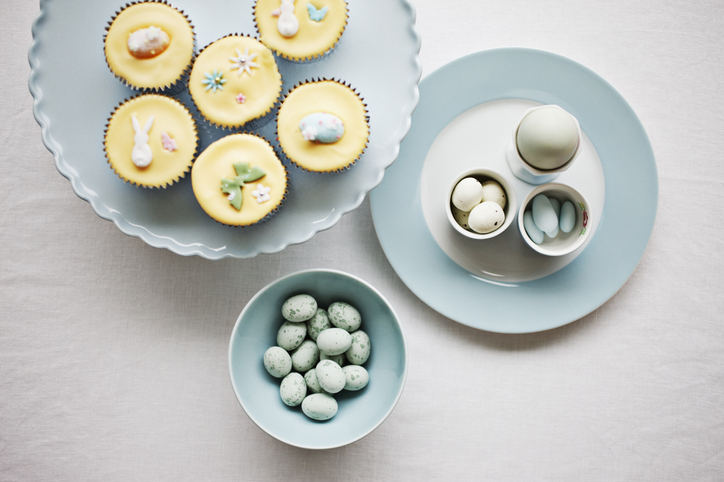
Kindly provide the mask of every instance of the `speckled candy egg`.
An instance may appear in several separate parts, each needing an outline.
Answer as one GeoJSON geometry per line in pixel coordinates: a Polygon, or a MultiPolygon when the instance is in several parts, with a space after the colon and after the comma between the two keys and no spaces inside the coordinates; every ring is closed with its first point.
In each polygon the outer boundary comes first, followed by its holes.
{"type": "Polygon", "coordinates": [[[331,395],[324,393],[316,393],[306,397],[302,403],[302,410],[305,415],[312,419],[320,421],[328,420],[335,416],[338,409],[338,405],[335,399],[331,395]]]}
{"type": "Polygon", "coordinates": [[[293,368],[299,372],[303,373],[314,367],[319,362],[319,350],[316,343],[311,340],[305,340],[299,347],[292,352],[291,357],[291,361],[293,368]]]}
{"type": "Polygon", "coordinates": [[[312,296],[305,294],[300,294],[287,299],[282,306],[282,315],[284,319],[293,322],[303,322],[313,317],[317,309],[317,302],[312,296]]]}
{"type": "Polygon", "coordinates": [[[337,364],[330,360],[325,360],[318,363],[316,367],[316,372],[317,378],[321,387],[324,391],[332,394],[340,392],[344,387],[346,382],[346,378],[342,368],[337,364]]]}
{"type": "Polygon", "coordinates": [[[323,392],[318,380],[316,373],[316,369],[312,368],[304,374],[304,379],[307,386],[307,389],[313,393],[319,393],[323,392]]]}
{"type": "Polygon", "coordinates": [[[491,201],[497,203],[500,207],[504,209],[506,205],[507,201],[506,195],[504,190],[498,182],[494,180],[488,180],[482,184],[482,201],[491,201]]]}
{"type": "Polygon", "coordinates": [[[263,361],[264,365],[269,374],[277,378],[283,378],[291,372],[292,366],[292,361],[288,352],[282,348],[274,346],[276,347],[271,347],[264,352],[263,361]]]}
{"type": "Polygon", "coordinates": [[[466,230],[470,230],[468,222],[469,216],[469,212],[465,212],[460,210],[453,206],[452,205],[451,210],[453,217],[458,224],[466,230]]]}
{"type": "Polygon", "coordinates": [[[353,391],[357,391],[366,387],[369,382],[369,375],[366,369],[363,367],[355,365],[350,365],[343,368],[346,380],[344,390],[353,391]]]}
{"type": "Polygon", "coordinates": [[[320,333],[317,339],[317,346],[321,352],[327,355],[336,355],[344,353],[349,349],[351,342],[351,335],[345,330],[341,328],[330,328],[320,333]]]}
{"type": "Polygon", "coordinates": [[[344,352],[340,354],[334,355],[327,355],[320,351],[320,361],[327,359],[333,361],[342,367],[346,364],[347,364],[347,359],[344,352]]]}
{"type": "Polygon", "coordinates": [[[469,212],[478,204],[483,200],[483,191],[481,183],[476,179],[472,177],[467,177],[458,182],[453,191],[451,197],[452,204],[461,211],[469,212]]]}
{"type": "Polygon", "coordinates": [[[361,322],[361,316],[358,310],[348,303],[340,302],[336,302],[331,304],[327,310],[330,322],[335,326],[343,329],[350,333],[359,329],[361,322]]]}
{"type": "Polygon", "coordinates": [[[498,204],[491,201],[486,201],[476,206],[471,212],[469,218],[469,226],[475,233],[486,234],[494,231],[502,226],[505,220],[505,215],[503,210],[498,204]]]}
{"type": "Polygon", "coordinates": [[[301,345],[305,338],[307,333],[307,328],[306,324],[285,321],[277,332],[277,345],[282,348],[288,351],[292,351],[301,345]]]}
{"type": "Polygon", "coordinates": [[[290,373],[282,380],[280,388],[280,395],[283,402],[289,406],[296,406],[300,405],[306,396],[307,386],[304,378],[298,373],[290,373]]]}
{"type": "Polygon", "coordinates": [[[316,341],[319,334],[323,331],[327,329],[333,327],[331,323],[328,316],[327,311],[319,307],[313,317],[306,321],[307,331],[310,338],[316,341]]]}
{"type": "Polygon", "coordinates": [[[345,354],[349,362],[353,365],[361,365],[367,362],[371,353],[371,344],[369,336],[363,330],[359,330],[351,334],[351,342],[350,347],[345,354]]]}

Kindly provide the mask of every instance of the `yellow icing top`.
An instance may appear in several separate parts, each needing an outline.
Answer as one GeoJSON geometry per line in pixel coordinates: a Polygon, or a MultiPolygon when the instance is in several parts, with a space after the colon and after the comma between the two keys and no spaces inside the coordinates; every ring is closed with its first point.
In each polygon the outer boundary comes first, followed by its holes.
{"type": "Polygon", "coordinates": [[[228,135],[216,141],[204,150],[195,163],[191,174],[193,191],[200,205],[209,216],[226,225],[245,226],[258,222],[280,205],[286,194],[287,182],[286,170],[267,141],[254,135],[242,133],[228,135]],[[248,163],[250,167],[259,167],[267,174],[257,180],[244,185],[241,190],[243,200],[240,211],[231,205],[226,193],[221,192],[222,179],[234,179],[236,175],[233,165],[240,162],[248,163]],[[260,203],[252,194],[259,184],[270,188],[270,200],[260,203]]]}
{"type": "Polygon", "coordinates": [[[254,8],[255,20],[261,41],[284,58],[297,61],[314,58],[323,54],[334,46],[340,38],[346,27],[348,15],[346,0],[295,0],[294,5],[294,14],[299,24],[298,32],[292,37],[285,37],[281,35],[277,27],[279,18],[271,15],[273,11],[280,8],[281,0],[257,0],[254,8]],[[311,3],[317,10],[328,6],[328,11],[322,20],[318,22],[310,19],[307,5],[311,3]]]}
{"type": "Polygon", "coordinates": [[[121,104],[114,112],[109,122],[105,138],[105,149],[108,162],[117,174],[123,179],[145,187],[164,187],[185,176],[192,164],[196,150],[198,139],[193,117],[181,103],[172,98],[157,94],[147,94],[138,96],[121,104]],[[148,143],[154,158],[147,167],[139,168],[132,162],[132,153],[135,146],[135,132],[132,121],[134,113],[142,128],[152,115],[154,120],[148,133],[148,143]],[[163,147],[162,135],[165,131],[176,143],[177,148],[173,153],[163,147]]]}
{"type": "Polygon", "coordinates": [[[285,99],[279,111],[277,128],[279,142],[284,152],[290,159],[301,167],[310,171],[325,172],[339,170],[353,163],[362,153],[366,145],[369,134],[365,106],[353,90],[337,81],[326,80],[302,84],[291,91],[285,99]],[[340,140],[331,144],[320,144],[305,140],[299,127],[299,122],[308,115],[320,112],[332,113],[344,122],[345,132],[340,140]]]}
{"type": "Polygon", "coordinates": [[[246,36],[232,35],[216,41],[205,48],[196,59],[189,78],[189,90],[196,105],[205,118],[214,124],[225,127],[237,127],[270,112],[279,96],[282,88],[282,80],[272,52],[257,40],[246,36]],[[207,78],[205,74],[213,74],[214,70],[224,75],[223,89],[207,90],[207,84],[203,83],[207,78]],[[256,66],[249,66],[248,71],[236,68],[236,64],[231,59],[238,56],[237,51],[244,56],[248,48],[248,57],[256,66]],[[236,98],[240,93],[245,97],[244,102],[240,103],[236,98]]]}
{"type": "Polygon", "coordinates": [[[126,8],[113,20],[105,39],[105,54],[109,67],[114,74],[124,79],[132,86],[143,88],[152,88],[161,89],[171,85],[179,79],[192,61],[194,50],[194,35],[191,25],[184,15],[172,7],[161,3],[139,3],[126,8]],[[128,38],[134,31],[152,26],[160,28],[170,36],[170,44],[165,51],[153,58],[139,59],[130,54],[128,47],[128,38]]]}

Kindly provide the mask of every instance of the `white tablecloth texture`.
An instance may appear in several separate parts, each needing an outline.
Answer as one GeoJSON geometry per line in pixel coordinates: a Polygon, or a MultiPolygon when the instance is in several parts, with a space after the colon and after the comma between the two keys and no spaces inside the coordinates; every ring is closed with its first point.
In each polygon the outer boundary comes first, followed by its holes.
{"type": "Polygon", "coordinates": [[[724,3],[719,0],[686,1],[502,0],[415,0],[424,76],[454,59],[483,49],[516,46],[549,50],[582,63],[610,82],[630,103],[646,129],[655,152],[659,186],[658,213],[648,248],[631,278],[613,298],[591,314],[562,328],[531,335],[504,335],[474,330],[441,316],[418,299],[400,280],[385,256],[375,234],[368,199],[331,229],[277,254],[215,261],[177,255],[125,235],[75,195],[42,143],[27,85],[31,24],[40,9],[36,1],[0,0],[0,335],[0,481],[269,481],[405,480],[724,481],[724,33],[724,3]],[[290,447],[261,432],[242,411],[231,390],[227,366],[228,335],[241,309],[259,289],[280,276],[306,268],[333,268],[355,274],[381,290],[400,315],[409,348],[409,373],[403,396],[387,421],[366,438],[343,448],[316,452],[290,447]]]}

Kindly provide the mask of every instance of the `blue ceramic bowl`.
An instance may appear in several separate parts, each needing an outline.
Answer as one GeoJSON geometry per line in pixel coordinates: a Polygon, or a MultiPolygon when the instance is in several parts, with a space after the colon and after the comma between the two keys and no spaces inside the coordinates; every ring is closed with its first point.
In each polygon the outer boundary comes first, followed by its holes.
{"type": "Polygon", "coordinates": [[[366,282],[352,275],[338,271],[318,269],[302,271],[285,276],[266,286],[251,299],[241,313],[232,331],[229,348],[229,367],[232,386],[243,409],[255,424],[271,436],[290,445],[308,449],[328,449],[343,446],[359,440],[373,431],[388,417],[399,399],[405,382],[407,370],[407,352],[404,336],[396,314],[382,294],[366,282]],[[280,307],[288,297],[303,293],[312,295],[324,310],[335,301],[347,302],[358,309],[362,318],[362,329],[370,336],[372,349],[371,356],[364,366],[370,374],[370,381],[367,387],[357,392],[344,391],[334,396],[340,408],[332,419],[322,422],[312,420],[305,416],[299,407],[288,407],[281,400],[279,390],[281,380],[269,375],[263,365],[263,354],[270,347],[276,345],[276,334],[283,321],[280,307]]]}

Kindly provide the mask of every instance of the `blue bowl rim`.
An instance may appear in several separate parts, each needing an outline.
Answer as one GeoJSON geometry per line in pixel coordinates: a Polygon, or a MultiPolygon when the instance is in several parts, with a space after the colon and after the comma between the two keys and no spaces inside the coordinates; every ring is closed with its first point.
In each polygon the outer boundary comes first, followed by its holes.
{"type": "Polygon", "coordinates": [[[228,363],[229,375],[233,391],[237,400],[246,414],[255,425],[270,436],[282,442],[295,447],[312,450],[324,450],[336,448],[351,444],[365,437],[374,431],[387,419],[398,403],[405,386],[408,372],[408,354],[406,338],[398,315],[385,296],[371,284],[356,276],[339,270],[329,269],[316,269],[312,268],[294,272],[281,277],[269,283],[257,292],[246,304],[239,315],[231,332],[228,351],[228,363]],[[289,441],[280,436],[268,432],[254,416],[248,411],[241,398],[232,374],[232,349],[235,336],[238,331],[241,320],[249,307],[264,293],[276,284],[289,278],[313,272],[331,273],[352,279],[364,285],[378,296],[391,312],[400,332],[403,346],[404,364],[404,370],[402,376],[402,381],[393,402],[387,411],[375,425],[365,432],[348,441],[336,445],[313,447],[296,444],[289,441]]]}

